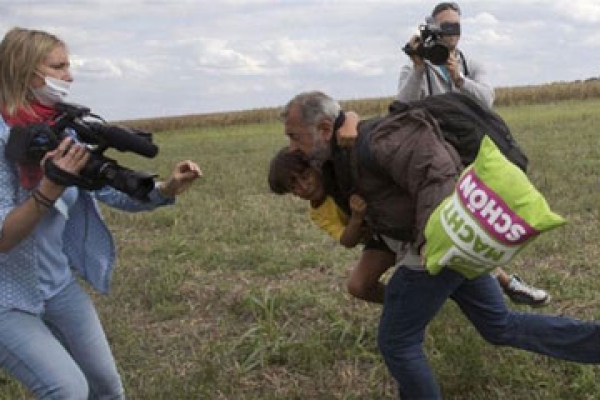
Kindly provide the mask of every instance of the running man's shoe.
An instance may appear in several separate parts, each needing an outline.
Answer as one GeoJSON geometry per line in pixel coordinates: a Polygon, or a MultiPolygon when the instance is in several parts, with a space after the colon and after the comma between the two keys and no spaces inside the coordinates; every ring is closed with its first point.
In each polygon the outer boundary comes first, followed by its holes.
{"type": "Polygon", "coordinates": [[[513,274],[511,277],[508,288],[504,288],[505,294],[510,298],[513,303],[527,305],[535,307],[546,306],[550,301],[550,295],[544,290],[536,288],[525,283],[517,275],[513,274]]]}

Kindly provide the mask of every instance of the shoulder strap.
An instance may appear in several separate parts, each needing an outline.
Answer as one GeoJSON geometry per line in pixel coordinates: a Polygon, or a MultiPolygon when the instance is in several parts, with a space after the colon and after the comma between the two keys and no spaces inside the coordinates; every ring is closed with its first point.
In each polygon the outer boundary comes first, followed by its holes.
{"type": "Polygon", "coordinates": [[[466,59],[463,53],[459,50],[457,50],[462,63],[465,77],[469,76],[469,71],[467,65],[466,59]]]}
{"type": "Polygon", "coordinates": [[[429,67],[426,62],[425,67],[425,71],[427,82],[428,92],[430,96],[433,95],[433,91],[429,67]]]}
{"type": "MultiPolygon", "coordinates": [[[[384,117],[375,117],[370,119],[361,121],[358,127],[358,135],[355,143],[356,163],[361,165],[361,167],[376,171],[383,171],[376,161],[371,151],[370,145],[369,145],[371,134],[382,121],[383,121],[384,117]]],[[[390,111],[394,104],[398,102],[398,105],[407,104],[395,101],[390,105],[390,111]]],[[[354,168],[356,174],[358,174],[358,168],[354,168]]],[[[356,176],[357,182],[358,180],[358,176],[356,176]]]]}

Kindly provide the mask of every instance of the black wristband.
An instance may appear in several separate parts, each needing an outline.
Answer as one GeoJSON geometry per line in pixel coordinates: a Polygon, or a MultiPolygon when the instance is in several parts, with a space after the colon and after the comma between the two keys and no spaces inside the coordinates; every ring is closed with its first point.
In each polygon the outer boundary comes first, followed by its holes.
{"type": "Polygon", "coordinates": [[[33,199],[35,203],[38,208],[42,207],[46,209],[50,208],[53,206],[53,202],[51,201],[43,195],[36,189],[30,194],[33,199]]]}
{"type": "Polygon", "coordinates": [[[34,193],[35,193],[46,203],[50,205],[53,205],[56,201],[49,198],[40,191],[39,188],[37,189],[35,189],[34,193]]]}

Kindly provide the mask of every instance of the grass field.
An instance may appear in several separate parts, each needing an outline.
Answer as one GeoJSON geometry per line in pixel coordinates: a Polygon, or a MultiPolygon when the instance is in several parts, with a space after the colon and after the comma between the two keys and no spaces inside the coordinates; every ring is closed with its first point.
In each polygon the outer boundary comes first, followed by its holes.
{"type": "MultiPolygon", "coordinates": [[[[267,121],[229,126],[182,129],[155,133],[155,140],[160,146],[160,156],[153,161],[119,153],[119,160],[126,165],[167,175],[175,161],[188,158],[198,161],[206,176],[173,207],[146,214],[125,214],[106,209],[104,214],[115,235],[120,255],[110,297],[95,296],[130,399],[393,399],[396,391],[375,345],[380,307],[352,299],[345,291],[344,280],[360,250],[343,250],[306,219],[306,204],[290,197],[270,194],[265,180],[269,159],[286,142],[280,122],[267,121]]],[[[542,312],[564,314],[585,319],[600,319],[600,293],[597,289],[600,233],[598,205],[600,174],[600,148],[598,138],[600,99],[498,107],[529,156],[531,180],[546,196],[553,209],[567,218],[570,223],[537,239],[508,269],[551,292],[554,301],[542,312]]],[[[600,390],[597,367],[564,362],[511,349],[493,347],[482,340],[451,301],[431,324],[426,341],[427,352],[446,399],[475,400],[596,399],[600,390]]],[[[28,398],[23,389],[4,375],[0,375],[0,399],[28,398]]]]}

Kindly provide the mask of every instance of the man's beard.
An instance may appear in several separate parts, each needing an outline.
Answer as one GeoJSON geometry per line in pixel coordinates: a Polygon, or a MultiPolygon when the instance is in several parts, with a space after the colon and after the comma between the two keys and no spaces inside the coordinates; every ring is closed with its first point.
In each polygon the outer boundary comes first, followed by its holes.
{"type": "Polygon", "coordinates": [[[313,149],[310,155],[309,159],[311,166],[319,170],[320,170],[325,162],[329,160],[331,155],[330,144],[315,136],[315,140],[313,149]]]}

